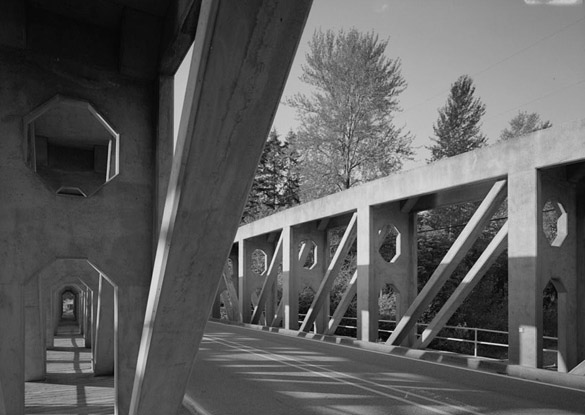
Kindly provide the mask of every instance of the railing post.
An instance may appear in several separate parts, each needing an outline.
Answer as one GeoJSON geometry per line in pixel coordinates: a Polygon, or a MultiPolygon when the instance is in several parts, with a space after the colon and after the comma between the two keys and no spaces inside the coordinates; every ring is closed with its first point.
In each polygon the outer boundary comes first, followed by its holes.
{"type": "Polygon", "coordinates": [[[474,328],[474,357],[477,357],[478,355],[478,329],[476,328],[474,328]]]}

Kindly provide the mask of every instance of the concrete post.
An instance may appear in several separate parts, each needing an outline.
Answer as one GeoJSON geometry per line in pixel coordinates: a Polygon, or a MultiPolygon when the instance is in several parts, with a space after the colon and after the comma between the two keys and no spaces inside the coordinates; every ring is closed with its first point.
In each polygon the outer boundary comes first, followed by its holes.
{"type": "Polygon", "coordinates": [[[575,338],[577,345],[577,354],[576,358],[577,362],[581,362],[585,361],[585,300],[585,277],[585,255],[582,253],[585,253],[585,180],[581,180],[581,183],[577,186],[576,193],[576,206],[577,258],[577,270],[576,293],[576,297],[581,300],[577,302],[576,310],[577,320],[577,331],[575,338]]]}
{"type": "Polygon", "coordinates": [[[285,329],[298,330],[298,285],[295,273],[294,273],[296,261],[296,247],[293,242],[293,230],[289,225],[282,229],[283,245],[282,273],[283,283],[283,294],[282,298],[283,316],[283,326],[285,329]]]}
{"type": "Polygon", "coordinates": [[[542,290],[539,265],[538,267],[539,239],[538,232],[542,231],[542,204],[540,175],[538,170],[531,170],[510,174],[508,178],[508,214],[509,220],[508,259],[509,337],[509,363],[532,367],[542,367],[542,290]]]}
{"type": "Polygon", "coordinates": [[[85,347],[90,349],[92,346],[93,333],[94,328],[93,319],[93,291],[89,287],[85,287],[85,298],[84,319],[84,323],[85,329],[84,333],[85,347]]]}
{"type": "Polygon", "coordinates": [[[26,285],[24,294],[25,304],[25,381],[35,381],[44,379],[46,370],[45,361],[45,346],[43,342],[41,313],[40,309],[39,288],[39,280],[36,276],[26,285]]]}
{"type": "Polygon", "coordinates": [[[0,284],[0,325],[0,393],[0,411],[0,415],[19,415],[24,414],[24,356],[22,352],[25,343],[23,313],[23,287],[19,284],[0,284]]]}
{"type": "Polygon", "coordinates": [[[358,208],[357,262],[357,336],[358,340],[369,341],[376,341],[378,336],[378,299],[376,289],[375,272],[373,260],[373,253],[377,236],[374,231],[373,226],[372,210],[370,207],[358,208]]]}
{"type": "Polygon", "coordinates": [[[114,375],[114,299],[115,295],[114,288],[103,276],[100,275],[98,301],[98,313],[96,325],[96,339],[94,353],[94,365],[93,369],[96,376],[103,375],[114,375]]]}

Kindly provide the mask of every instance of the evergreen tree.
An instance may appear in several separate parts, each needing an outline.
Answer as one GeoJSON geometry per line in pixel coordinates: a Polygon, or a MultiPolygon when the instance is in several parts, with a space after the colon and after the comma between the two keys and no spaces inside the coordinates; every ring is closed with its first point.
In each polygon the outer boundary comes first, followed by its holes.
{"type": "Polygon", "coordinates": [[[430,162],[470,151],[482,147],[486,144],[486,138],[480,130],[480,119],[485,113],[485,106],[479,99],[474,97],[475,88],[472,80],[468,75],[463,75],[451,86],[450,93],[446,105],[439,109],[439,117],[433,128],[435,137],[431,139],[436,143],[428,148],[432,154],[430,162]]]}
{"type": "Polygon", "coordinates": [[[310,50],[306,57],[307,61],[301,80],[313,87],[315,91],[309,96],[298,94],[288,101],[290,105],[296,108],[301,124],[294,143],[300,154],[300,166],[305,200],[340,191],[399,170],[404,159],[411,156],[411,135],[394,126],[393,115],[399,110],[398,96],[407,86],[401,74],[400,61],[384,56],[388,41],[380,41],[374,33],[362,34],[354,28],[346,32],[316,31],[309,44],[310,50]]]}
{"type": "Polygon", "coordinates": [[[506,141],[513,138],[529,134],[536,131],[552,127],[552,123],[549,121],[541,121],[540,116],[536,113],[528,113],[524,111],[520,111],[509,123],[509,127],[503,130],[500,135],[500,141],[506,141]]]}
{"type": "Polygon", "coordinates": [[[281,141],[276,131],[272,129],[265,144],[243,215],[242,221],[247,223],[268,215],[282,209],[293,206],[299,203],[299,181],[296,169],[298,154],[291,148],[289,140],[293,138],[292,132],[287,136],[287,140],[281,141]]]}

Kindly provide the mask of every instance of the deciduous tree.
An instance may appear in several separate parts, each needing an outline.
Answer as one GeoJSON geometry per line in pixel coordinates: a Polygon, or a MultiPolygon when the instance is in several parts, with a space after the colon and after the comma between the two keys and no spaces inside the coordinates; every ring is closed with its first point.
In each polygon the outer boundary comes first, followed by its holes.
{"type": "Polygon", "coordinates": [[[297,94],[287,102],[296,109],[301,122],[295,145],[301,156],[300,164],[305,200],[340,191],[399,170],[404,159],[411,156],[411,136],[394,124],[394,115],[399,109],[398,97],[407,85],[401,74],[400,59],[390,59],[384,53],[389,41],[380,41],[374,33],[361,33],[355,29],[347,31],[316,31],[309,44],[310,50],[306,56],[307,61],[301,80],[314,88],[310,95],[297,94]]]}

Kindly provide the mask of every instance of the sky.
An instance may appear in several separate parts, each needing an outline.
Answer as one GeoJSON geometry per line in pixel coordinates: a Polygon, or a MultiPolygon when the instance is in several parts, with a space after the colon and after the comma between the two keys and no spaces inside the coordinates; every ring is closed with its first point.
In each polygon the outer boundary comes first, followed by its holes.
{"type": "MultiPolygon", "coordinates": [[[[476,87],[476,94],[486,106],[486,113],[482,120],[482,129],[491,144],[497,141],[501,132],[519,111],[536,112],[556,126],[585,118],[585,4],[580,0],[314,0],[284,92],[272,126],[283,136],[291,129],[295,131],[299,123],[294,109],[285,105],[284,100],[296,93],[311,94],[311,88],[299,80],[308,50],[308,43],[315,30],[334,30],[354,28],[364,32],[372,31],[388,42],[385,54],[392,59],[401,59],[402,74],[409,87],[398,97],[403,111],[395,116],[396,124],[413,133],[414,160],[404,164],[407,169],[426,163],[431,153],[424,147],[432,145],[433,126],[438,116],[438,109],[446,103],[450,86],[461,74],[471,75],[476,87]],[[575,5],[552,5],[568,2],[575,5]]],[[[183,82],[184,72],[178,71],[177,82],[183,82]]]]}

